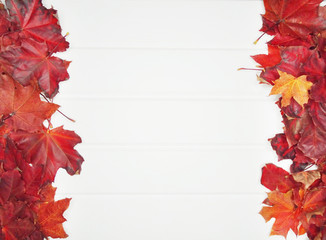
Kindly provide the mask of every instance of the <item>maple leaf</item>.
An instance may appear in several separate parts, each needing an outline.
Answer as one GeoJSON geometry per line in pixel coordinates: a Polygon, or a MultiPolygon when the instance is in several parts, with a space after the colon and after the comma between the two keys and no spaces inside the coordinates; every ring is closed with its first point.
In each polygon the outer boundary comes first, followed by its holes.
{"type": "Polygon", "coordinates": [[[0,214],[1,232],[4,237],[0,239],[10,240],[29,239],[27,238],[35,229],[33,222],[34,220],[33,215],[24,202],[18,201],[10,202],[0,206],[0,214]]]}
{"type": "Polygon", "coordinates": [[[2,204],[6,203],[9,199],[24,194],[24,182],[22,181],[20,173],[16,169],[14,170],[4,172],[0,178],[0,203],[2,204]]]}
{"type": "Polygon", "coordinates": [[[321,130],[326,131],[326,103],[320,102],[320,103],[312,101],[310,101],[309,104],[308,111],[310,115],[315,126],[316,126],[321,129],[321,130]]]}
{"type": "Polygon", "coordinates": [[[2,164],[3,171],[8,171],[16,169],[21,169],[21,165],[25,162],[20,151],[17,148],[14,142],[7,136],[3,136],[5,137],[0,138],[0,161],[3,165],[2,164]]]}
{"type": "Polygon", "coordinates": [[[25,39],[22,43],[20,48],[13,48],[0,54],[0,55],[6,62],[7,70],[15,80],[26,86],[32,83],[35,77],[41,90],[45,93],[47,97],[52,98],[55,96],[58,90],[58,86],[59,82],[67,80],[69,76],[67,69],[70,63],[59,58],[51,56],[50,57],[46,43],[40,43],[31,39],[25,39]]]}
{"type": "Polygon", "coordinates": [[[43,178],[47,180],[53,181],[57,171],[60,168],[64,168],[71,175],[78,174],[81,169],[81,165],[84,160],[74,148],[75,145],[81,142],[80,137],[72,131],[64,130],[62,126],[51,130],[44,129],[42,132],[31,133],[23,131],[18,131],[11,134],[12,139],[16,142],[18,148],[22,150],[28,162],[31,162],[35,166],[43,166],[43,178]]]}
{"type": "Polygon", "coordinates": [[[7,75],[0,75],[0,116],[2,115],[6,120],[11,125],[14,130],[19,129],[30,131],[36,131],[42,129],[43,125],[43,121],[51,117],[52,114],[57,110],[59,106],[55,104],[46,102],[40,100],[39,92],[35,86],[28,86],[24,87],[15,81],[7,75]]]}
{"type": "Polygon", "coordinates": [[[276,152],[278,156],[279,161],[285,159],[294,159],[295,155],[295,152],[293,146],[290,148],[287,141],[285,134],[276,134],[274,137],[274,138],[268,140],[271,142],[272,147],[276,152]]]}
{"type": "Polygon", "coordinates": [[[264,201],[268,206],[263,207],[260,213],[264,218],[266,222],[272,218],[276,218],[272,228],[271,235],[281,235],[286,237],[289,230],[292,229],[295,234],[301,234],[305,233],[305,229],[302,229],[302,226],[306,226],[311,217],[315,215],[322,215],[326,207],[325,203],[326,199],[326,187],[320,187],[310,191],[306,191],[303,189],[288,190],[290,191],[283,193],[276,190],[268,193],[268,201],[264,201]]]}
{"type": "Polygon", "coordinates": [[[261,73],[259,77],[263,79],[269,83],[269,84],[273,85],[275,80],[279,78],[279,75],[277,71],[276,67],[280,62],[281,61],[280,50],[279,48],[271,45],[268,45],[268,54],[262,54],[251,56],[256,62],[260,64],[260,66],[258,66],[263,68],[261,73]]]}
{"type": "Polygon", "coordinates": [[[297,78],[291,75],[284,72],[279,71],[280,77],[279,79],[275,81],[275,84],[272,89],[269,95],[282,94],[282,98],[281,103],[282,107],[288,106],[290,103],[292,97],[302,106],[306,103],[308,102],[309,97],[308,90],[312,87],[312,83],[307,81],[305,75],[301,76],[297,78]]]}
{"type": "Polygon", "coordinates": [[[297,148],[296,147],[295,152],[296,152],[295,157],[293,160],[293,162],[290,167],[292,173],[295,173],[300,172],[305,170],[307,166],[314,164],[315,164],[315,161],[311,159],[306,156],[297,148]]]}
{"type": "Polygon", "coordinates": [[[326,201],[326,187],[321,186],[323,187],[319,187],[307,192],[304,198],[302,210],[305,214],[309,221],[311,217],[313,216],[311,215],[321,215],[323,214],[326,207],[325,203],[326,201]]]}
{"type": "MultiPolygon", "coordinates": [[[[275,35],[273,39],[268,42],[268,44],[274,45],[277,46],[301,46],[310,47],[314,44],[313,39],[310,38],[310,35],[307,36],[304,40],[297,36],[295,36],[283,35],[277,32],[276,34],[275,32],[269,35],[275,35]]],[[[272,25],[269,27],[273,27],[276,25],[272,25]]],[[[270,34],[267,32],[266,32],[266,33],[270,34]]]]}
{"type": "Polygon", "coordinates": [[[61,28],[56,17],[56,10],[52,9],[48,9],[43,6],[41,0],[6,0],[6,5],[8,10],[11,17],[11,21],[17,25],[17,30],[15,30],[19,32],[21,38],[32,38],[40,42],[45,42],[48,46],[50,52],[65,51],[69,46],[69,44],[61,34],[61,28]]]}
{"type": "Polygon", "coordinates": [[[279,78],[279,75],[276,68],[282,59],[281,60],[280,50],[277,46],[268,45],[268,54],[262,54],[251,56],[260,66],[259,67],[263,68],[261,73],[259,77],[263,79],[269,83],[269,84],[273,85],[275,80],[279,78]]]}
{"type": "Polygon", "coordinates": [[[281,59],[282,60],[280,52],[280,48],[277,46],[268,45],[268,54],[262,54],[251,56],[256,62],[260,64],[260,66],[264,68],[271,67],[272,67],[280,63],[281,59]]]}
{"type": "Polygon", "coordinates": [[[273,191],[274,190],[278,190],[281,192],[285,193],[296,186],[296,183],[293,178],[288,172],[283,169],[278,167],[273,164],[268,164],[262,168],[262,172],[261,183],[267,188],[273,191]]]}
{"type": "Polygon", "coordinates": [[[285,124],[284,132],[286,136],[289,147],[291,147],[297,144],[301,137],[301,134],[306,126],[312,124],[312,121],[310,116],[307,111],[303,111],[302,115],[298,118],[291,118],[284,114],[283,115],[282,114],[284,126],[285,124]]]}
{"type": "Polygon", "coordinates": [[[40,200],[43,202],[47,202],[47,203],[55,201],[54,200],[56,190],[57,189],[50,184],[45,185],[47,186],[42,187],[42,188],[39,194],[40,196],[40,200]]]}
{"type": "Polygon", "coordinates": [[[275,218],[275,221],[273,225],[272,230],[270,235],[281,235],[286,237],[289,230],[292,229],[294,233],[298,234],[299,219],[298,218],[300,214],[300,210],[294,204],[292,199],[294,191],[290,190],[286,193],[282,193],[277,191],[273,191],[268,194],[268,199],[271,206],[263,207],[260,213],[264,218],[267,223],[271,218],[275,218]]]}
{"type": "Polygon", "coordinates": [[[292,46],[286,48],[281,51],[281,54],[282,60],[278,67],[279,71],[285,72],[292,75],[296,77],[303,75],[307,74],[306,73],[303,68],[303,65],[307,64],[309,60],[310,57],[316,52],[308,48],[303,46],[292,46]]]}
{"type": "Polygon", "coordinates": [[[25,184],[25,194],[30,196],[29,197],[32,199],[38,199],[37,195],[38,196],[40,189],[46,181],[47,180],[42,178],[43,174],[43,167],[39,166],[30,166],[30,165],[26,163],[22,169],[21,175],[23,180],[25,184]]]}
{"type": "Polygon", "coordinates": [[[303,153],[306,156],[313,159],[317,159],[326,155],[326,132],[322,131],[317,127],[312,124],[306,126],[303,130],[303,132],[301,138],[298,143],[298,147],[303,153]]]}
{"type": "Polygon", "coordinates": [[[295,118],[299,118],[303,115],[304,111],[303,107],[299,104],[292,98],[291,97],[290,104],[287,106],[283,107],[282,108],[281,103],[279,100],[278,104],[281,109],[288,117],[295,118]]]}
{"type": "Polygon", "coordinates": [[[292,46],[290,47],[284,48],[281,52],[282,61],[278,64],[277,68],[282,71],[290,74],[296,77],[303,75],[307,75],[307,79],[312,82],[316,82],[325,77],[325,73],[326,67],[325,59],[320,56],[320,51],[316,48],[312,49],[307,47],[301,46],[292,46]]]}
{"type": "Polygon", "coordinates": [[[326,80],[323,76],[323,78],[319,79],[312,87],[310,91],[310,95],[312,99],[318,102],[326,102],[326,80]]]}
{"type": "Polygon", "coordinates": [[[263,19],[263,28],[260,30],[272,35],[279,33],[285,36],[292,36],[298,38],[306,39],[309,34],[319,32],[326,29],[326,22],[324,18],[319,16],[319,6],[322,0],[264,0],[264,4],[266,12],[262,17],[263,19]]]}
{"type": "Polygon", "coordinates": [[[63,228],[62,223],[66,221],[66,219],[62,216],[64,211],[68,208],[71,199],[66,198],[55,202],[54,201],[47,203],[40,204],[39,209],[37,213],[38,222],[40,225],[41,230],[43,234],[47,237],[58,238],[65,238],[69,236],[66,233],[63,228]]]}

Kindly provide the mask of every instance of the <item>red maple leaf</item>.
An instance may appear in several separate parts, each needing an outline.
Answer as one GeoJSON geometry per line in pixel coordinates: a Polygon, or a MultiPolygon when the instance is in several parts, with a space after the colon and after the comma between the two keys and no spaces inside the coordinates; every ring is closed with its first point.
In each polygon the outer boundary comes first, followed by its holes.
{"type": "Polygon", "coordinates": [[[43,121],[51,117],[52,114],[57,110],[59,106],[55,104],[46,102],[40,100],[39,92],[36,86],[28,86],[24,87],[15,81],[7,75],[0,75],[0,115],[2,122],[6,121],[7,123],[11,125],[14,130],[19,129],[30,131],[36,131],[42,129],[43,125],[43,121]]]}
{"type": "Polygon", "coordinates": [[[303,40],[301,38],[292,36],[284,35],[283,35],[279,33],[274,33],[270,35],[274,35],[275,34],[274,38],[272,40],[268,42],[268,44],[276,46],[301,46],[310,47],[315,44],[313,40],[310,36],[307,36],[307,39],[303,40]]]}
{"type": "Polygon", "coordinates": [[[321,129],[317,127],[313,124],[308,124],[303,130],[300,140],[298,144],[298,148],[302,151],[304,155],[312,159],[317,159],[326,155],[326,132],[322,131],[321,129]]]}
{"type": "Polygon", "coordinates": [[[293,163],[292,163],[290,168],[291,172],[295,173],[298,172],[304,171],[309,165],[315,164],[315,161],[310,158],[306,157],[296,146],[295,151],[295,158],[293,159],[293,163]]]}
{"type": "Polygon", "coordinates": [[[275,65],[279,64],[282,59],[280,53],[280,48],[277,46],[268,45],[268,54],[260,54],[252,56],[251,56],[256,62],[260,64],[260,66],[264,68],[271,67],[275,66],[275,65]]]}
{"type": "Polygon", "coordinates": [[[6,5],[8,10],[11,17],[11,21],[17,25],[17,29],[14,30],[19,32],[21,38],[32,38],[40,42],[45,42],[48,46],[50,52],[65,51],[69,46],[69,44],[61,34],[61,28],[56,17],[56,10],[52,9],[48,9],[43,6],[41,0],[27,0],[23,1],[19,0],[6,0],[6,5]]]}
{"type": "Polygon", "coordinates": [[[321,77],[312,87],[310,91],[310,95],[312,99],[318,102],[326,102],[326,81],[325,77],[321,77]]]}
{"type": "Polygon", "coordinates": [[[35,230],[34,219],[31,212],[27,207],[25,203],[20,201],[15,201],[13,202],[9,202],[1,206],[0,207],[0,215],[1,233],[0,238],[4,240],[13,240],[28,239],[28,236],[35,230]]]}
{"type": "Polygon", "coordinates": [[[21,178],[21,176],[17,169],[14,170],[8,171],[7,171],[0,176],[0,204],[4,204],[10,199],[18,196],[18,197],[24,194],[24,183],[21,178]]]}
{"type": "Polygon", "coordinates": [[[285,126],[284,130],[289,146],[290,147],[297,144],[301,137],[301,135],[303,131],[306,127],[307,126],[312,124],[312,121],[310,116],[307,111],[303,111],[302,115],[298,118],[293,118],[289,117],[284,114],[283,115],[283,121],[285,126]]]}
{"type": "Polygon", "coordinates": [[[261,183],[267,188],[273,191],[277,190],[284,193],[288,192],[290,189],[294,188],[297,184],[289,173],[283,169],[278,167],[273,164],[268,164],[262,168],[262,172],[261,183]]]}
{"type": "Polygon", "coordinates": [[[308,105],[308,111],[310,115],[315,126],[316,126],[323,131],[325,131],[326,133],[326,103],[321,102],[317,103],[319,102],[310,101],[308,105]]]}
{"type": "Polygon", "coordinates": [[[280,48],[276,46],[268,45],[268,54],[262,54],[251,56],[259,65],[260,63],[260,67],[264,68],[260,75],[260,77],[272,85],[273,85],[275,80],[279,78],[279,75],[277,71],[277,66],[280,62],[281,61],[280,48]]]}
{"type": "Polygon", "coordinates": [[[35,166],[43,166],[43,179],[53,181],[57,171],[60,168],[64,168],[71,175],[78,174],[81,169],[81,165],[84,160],[74,148],[75,145],[81,142],[81,138],[72,131],[64,130],[62,126],[51,130],[44,129],[42,132],[31,133],[23,131],[18,131],[11,134],[19,149],[21,149],[29,163],[30,162],[35,166]]]}
{"type": "Polygon", "coordinates": [[[319,15],[319,6],[322,0],[264,0],[264,3],[266,12],[263,16],[263,28],[260,30],[272,35],[279,33],[285,36],[292,36],[296,38],[306,39],[311,33],[319,32],[326,29],[326,22],[324,18],[319,15]]]}
{"type": "Polygon", "coordinates": [[[285,134],[276,134],[274,138],[268,140],[271,142],[272,147],[276,152],[278,156],[279,161],[285,159],[294,159],[295,155],[295,152],[293,146],[291,147],[289,147],[285,134]]]}
{"type": "Polygon", "coordinates": [[[277,103],[277,105],[281,108],[282,112],[288,116],[288,117],[293,118],[299,118],[303,115],[304,111],[304,109],[298,102],[293,99],[295,98],[291,98],[290,103],[288,106],[282,106],[282,97],[277,103]]]}
{"type": "Polygon", "coordinates": [[[13,48],[0,54],[0,55],[5,61],[7,70],[15,80],[25,86],[30,85],[35,77],[41,90],[45,93],[47,97],[53,98],[56,94],[58,90],[58,86],[59,82],[69,79],[69,75],[67,71],[70,62],[51,56],[48,50],[46,43],[40,43],[31,39],[25,39],[22,43],[20,48],[13,48]]]}

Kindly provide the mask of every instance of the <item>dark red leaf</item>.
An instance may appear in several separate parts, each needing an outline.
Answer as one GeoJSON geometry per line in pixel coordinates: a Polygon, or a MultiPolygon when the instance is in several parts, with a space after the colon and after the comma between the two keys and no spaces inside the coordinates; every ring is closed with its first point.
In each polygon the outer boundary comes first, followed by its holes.
{"type": "Polygon", "coordinates": [[[24,182],[22,181],[20,173],[16,169],[14,170],[8,171],[2,174],[0,178],[0,202],[1,204],[5,204],[8,200],[14,197],[20,196],[25,193],[24,192],[24,182]]]}
{"type": "Polygon", "coordinates": [[[268,140],[271,142],[272,147],[276,152],[278,156],[279,161],[285,159],[294,159],[295,155],[295,152],[293,146],[290,148],[287,141],[285,134],[276,134],[274,138],[268,140]]]}
{"type": "Polygon", "coordinates": [[[264,0],[264,3],[266,12],[263,16],[263,26],[261,30],[270,34],[280,33],[281,35],[288,36],[299,37],[305,40],[309,34],[319,32],[326,29],[326,23],[323,17],[319,17],[319,6],[322,1],[323,0],[264,0]]]}
{"type": "Polygon", "coordinates": [[[41,0],[6,0],[6,5],[9,11],[12,20],[18,27],[17,31],[19,31],[21,38],[32,38],[40,42],[45,42],[48,47],[50,52],[65,51],[69,46],[69,44],[61,34],[61,28],[56,17],[56,10],[52,9],[48,9],[43,6],[41,0]]]}
{"type": "Polygon", "coordinates": [[[19,149],[21,149],[26,157],[28,162],[31,162],[35,166],[43,166],[43,180],[53,181],[57,171],[60,168],[64,168],[71,175],[78,174],[81,169],[81,165],[84,160],[74,148],[75,145],[81,142],[80,137],[72,131],[64,130],[62,126],[51,130],[44,129],[42,132],[34,133],[20,131],[11,134],[19,149]]]}
{"type": "Polygon", "coordinates": [[[308,157],[313,159],[317,159],[326,155],[326,132],[322,131],[321,129],[317,127],[312,124],[309,125],[304,128],[301,138],[298,144],[298,148],[302,151],[304,155],[308,157]]]}
{"type": "Polygon", "coordinates": [[[41,90],[45,93],[47,97],[53,98],[58,91],[59,85],[58,87],[59,82],[67,80],[69,77],[67,70],[70,62],[51,56],[45,43],[40,43],[31,39],[27,39],[22,42],[21,48],[14,48],[0,54],[1,57],[6,60],[7,71],[9,71],[13,78],[25,86],[30,85],[35,77],[41,90]]]}

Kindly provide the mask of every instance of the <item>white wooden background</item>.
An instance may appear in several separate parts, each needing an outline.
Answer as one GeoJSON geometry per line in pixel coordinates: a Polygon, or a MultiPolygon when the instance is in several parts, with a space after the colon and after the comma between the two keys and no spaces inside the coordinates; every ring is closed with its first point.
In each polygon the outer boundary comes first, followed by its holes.
{"type": "MultiPolygon", "coordinates": [[[[266,224],[258,213],[266,190],[260,184],[261,167],[267,162],[276,162],[276,157],[267,140],[282,129],[279,111],[274,102],[275,98],[268,97],[269,87],[257,84],[255,71],[237,71],[237,67],[254,67],[255,63],[248,56],[266,52],[264,44],[266,37],[256,46],[252,43],[260,34],[261,19],[260,14],[264,12],[262,1],[198,0],[46,0],[47,7],[53,5],[58,11],[64,32],[70,32],[71,49],[60,56],[73,61],[69,70],[71,77],[70,81],[62,83],[60,93],[54,101],[62,105],[61,110],[78,121],[74,125],[58,114],[54,120],[56,125],[64,124],[65,128],[74,130],[82,136],[84,143],[77,148],[85,158],[81,175],[71,177],[61,170],[57,176],[58,198],[72,197],[71,206],[66,215],[68,219],[64,226],[72,240],[240,240],[267,240],[272,223],[266,224]]],[[[271,237],[272,240],[283,239],[280,237],[271,237]]],[[[291,233],[288,239],[295,239],[291,233]]]]}

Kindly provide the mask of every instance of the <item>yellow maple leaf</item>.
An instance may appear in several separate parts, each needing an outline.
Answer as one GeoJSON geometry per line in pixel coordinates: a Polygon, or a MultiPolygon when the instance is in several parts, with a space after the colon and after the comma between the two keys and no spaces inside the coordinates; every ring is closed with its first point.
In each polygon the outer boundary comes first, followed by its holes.
{"type": "Polygon", "coordinates": [[[270,95],[282,94],[282,99],[281,103],[282,107],[284,107],[290,105],[290,102],[292,97],[302,106],[308,102],[309,98],[308,89],[309,91],[312,85],[313,85],[312,82],[307,81],[307,76],[305,75],[300,76],[297,78],[292,75],[285,72],[279,71],[280,78],[276,80],[275,79],[275,84],[271,90],[270,95]]]}

